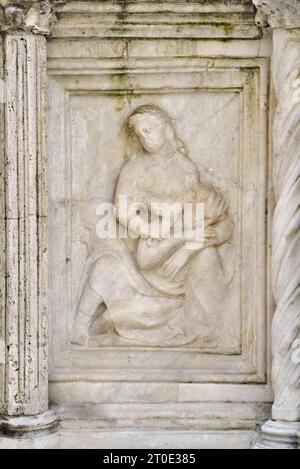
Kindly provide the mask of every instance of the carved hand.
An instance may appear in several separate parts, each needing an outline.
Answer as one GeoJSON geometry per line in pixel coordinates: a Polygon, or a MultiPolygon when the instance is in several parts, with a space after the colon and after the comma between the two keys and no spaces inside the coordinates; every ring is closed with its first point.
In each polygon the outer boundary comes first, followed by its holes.
{"type": "Polygon", "coordinates": [[[188,262],[190,258],[195,252],[191,250],[186,249],[186,245],[184,245],[179,249],[163,264],[162,268],[162,272],[165,277],[171,280],[175,280],[178,273],[185,267],[188,262]]]}
{"type": "Polygon", "coordinates": [[[209,226],[205,228],[204,240],[204,244],[199,243],[199,249],[187,249],[186,245],[184,245],[179,249],[163,264],[162,271],[165,277],[174,280],[179,272],[184,268],[194,254],[200,251],[205,248],[217,246],[219,243],[214,226],[209,226]]]}
{"type": "Polygon", "coordinates": [[[204,244],[203,248],[214,247],[218,245],[219,243],[219,241],[216,232],[215,226],[209,226],[205,228],[204,239],[204,244]]]}

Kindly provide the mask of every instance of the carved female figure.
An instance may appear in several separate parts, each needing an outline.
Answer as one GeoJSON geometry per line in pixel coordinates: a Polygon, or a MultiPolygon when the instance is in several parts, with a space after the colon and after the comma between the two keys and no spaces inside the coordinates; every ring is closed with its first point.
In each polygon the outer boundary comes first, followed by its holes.
{"type": "MultiPolygon", "coordinates": [[[[127,120],[128,140],[128,161],[121,170],[116,189],[114,202],[118,212],[118,223],[122,226],[131,222],[131,215],[135,220],[130,239],[112,241],[108,244],[95,245],[90,254],[92,259],[90,271],[80,299],[79,310],[74,323],[72,342],[79,345],[87,344],[89,328],[97,310],[100,317],[99,335],[103,344],[109,337],[114,343],[159,346],[174,346],[192,344],[207,350],[225,346],[223,336],[222,310],[231,299],[218,248],[232,237],[233,225],[228,213],[228,205],[221,193],[213,187],[201,182],[198,170],[190,158],[184,143],[178,138],[173,121],[164,111],[152,105],[138,107],[127,120]],[[173,229],[167,239],[161,232],[154,237],[149,228],[149,220],[140,210],[133,214],[123,213],[119,203],[120,197],[126,195],[129,205],[148,207],[154,204],[203,203],[205,212],[204,244],[188,249],[189,237],[177,238],[173,229]]],[[[192,220],[193,230],[197,229],[196,220],[192,220]]]]}

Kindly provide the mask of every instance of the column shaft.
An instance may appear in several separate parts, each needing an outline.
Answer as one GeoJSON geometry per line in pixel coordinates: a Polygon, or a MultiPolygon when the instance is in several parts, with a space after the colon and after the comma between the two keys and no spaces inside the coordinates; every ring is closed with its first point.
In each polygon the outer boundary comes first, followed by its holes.
{"type": "Polygon", "coordinates": [[[273,383],[275,395],[273,414],[274,419],[294,422],[300,420],[300,365],[295,355],[295,348],[300,337],[300,33],[296,31],[274,30],[273,79],[278,100],[278,106],[275,118],[273,138],[274,146],[274,184],[277,202],[273,223],[273,289],[277,307],[273,321],[272,335],[273,339],[273,383]]]}
{"type": "Polygon", "coordinates": [[[46,40],[44,36],[24,33],[12,33],[5,36],[4,43],[6,98],[4,117],[4,162],[2,187],[4,191],[5,207],[5,223],[3,240],[2,257],[4,263],[5,281],[1,286],[2,309],[4,320],[1,340],[4,350],[5,383],[3,392],[2,413],[11,416],[40,414],[48,408],[47,325],[47,205],[46,178],[45,121],[46,59],[46,40]]]}

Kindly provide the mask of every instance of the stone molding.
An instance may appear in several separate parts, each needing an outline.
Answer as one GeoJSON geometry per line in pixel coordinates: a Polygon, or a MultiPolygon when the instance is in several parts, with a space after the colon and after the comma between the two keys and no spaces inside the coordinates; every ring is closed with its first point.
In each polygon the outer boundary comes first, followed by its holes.
{"type": "Polygon", "coordinates": [[[169,1],[156,0],[138,1],[113,1],[109,0],[104,2],[90,1],[82,2],[72,1],[67,3],[60,13],[60,21],[53,27],[52,34],[53,38],[60,37],[110,38],[161,39],[172,38],[177,40],[182,39],[257,39],[261,37],[261,29],[255,24],[255,10],[251,0],[228,0],[224,1],[212,0],[201,1],[195,0],[191,1],[185,0],[169,1]]]}

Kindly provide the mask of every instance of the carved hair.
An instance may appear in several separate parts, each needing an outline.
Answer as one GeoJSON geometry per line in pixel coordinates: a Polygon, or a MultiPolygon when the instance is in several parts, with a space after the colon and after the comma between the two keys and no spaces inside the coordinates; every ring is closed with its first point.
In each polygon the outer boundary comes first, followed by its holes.
{"type": "Polygon", "coordinates": [[[157,118],[166,123],[167,127],[167,133],[170,143],[174,148],[174,152],[178,151],[185,155],[188,155],[188,151],[183,141],[178,137],[175,126],[175,120],[170,117],[167,112],[155,105],[148,104],[140,106],[133,111],[129,116],[126,122],[125,128],[128,138],[128,143],[126,155],[127,160],[134,156],[138,154],[142,148],[142,146],[136,134],[135,127],[133,123],[133,118],[141,116],[149,115],[157,118]]]}

